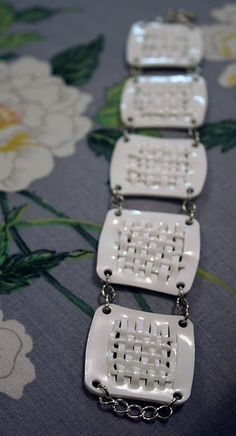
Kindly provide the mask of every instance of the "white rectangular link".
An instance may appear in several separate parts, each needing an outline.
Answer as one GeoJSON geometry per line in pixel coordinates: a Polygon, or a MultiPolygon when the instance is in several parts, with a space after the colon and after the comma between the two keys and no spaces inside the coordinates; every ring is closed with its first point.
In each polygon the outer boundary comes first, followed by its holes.
{"type": "Polygon", "coordinates": [[[206,153],[204,147],[200,144],[196,147],[191,139],[175,139],[157,138],[148,136],[133,134],[129,134],[127,138],[121,137],[117,142],[113,154],[110,169],[110,183],[113,190],[118,184],[121,188],[122,194],[126,196],[150,196],[180,198],[184,199],[188,196],[187,191],[190,187],[193,191],[192,196],[194,197],[200,194],[206,178],[207,168],[207,162],[206,153]]]}
{"type": "Polygon", "coordinates": [[[198,75],[182,74],[177,75],[144,75],[128,79],[124,87],[121,99],[121,119],[125,126],[133,126],[134,128],[145,127],[182,128],[191,128],[193,124],[197,127],[203,123],[205,117],[207,106],[207,93],[206,84],[204,78],[198,75]]]}
{"type": "Polygon", "coordinates": [[[179,291],[177,285],[179,283],[184,283],[184,293],[189,291],[195,276],[200,256],[200,231],[198,223],[195,219],[192,225],[185,224],[188,217],[184,215],[150,212],[143,212],[135,210],[123,210],[121,216],[117,216],[115,210],[109,210],[101,234],[99,242],[97,260],[97,272],[100,278],[104,280],[105,276],[104,272],[109,269],[112,273],[110,279],[112,283],[134,286],[168,294],[178,295],[179,291]]]}
{"type": "Polygon", "coordinates": [[[181,402],[186,401],[190,395],[194,368],[194,341],[193,326],[190,320],[186,327],[181,327],[178,323],[181,317],[177,316],[148,313],[111,304],[111,313],[105,315],[101,306],[96,310],[89,333],[86,351],[85,374],[85,384],[92,393],[100,396],[101,392],[97,387],[98,382],[106,386],[111,396],[146,400],[165,403],[171,401],[175,392],[181,393],[182,397],[181,402]]]}
{"type": "Polygon", "coordinates": [[[186,68],[194,66],[200,63],[203,56],[203,42],[202,33],[200,28],[181,24],[173,24],[163,23],[156,21],[151,22],[138,22],[132,25],[127,41],[126,54],[126,60],[129,65],[142,68],[165,67],[179,67],[186,68]]]}

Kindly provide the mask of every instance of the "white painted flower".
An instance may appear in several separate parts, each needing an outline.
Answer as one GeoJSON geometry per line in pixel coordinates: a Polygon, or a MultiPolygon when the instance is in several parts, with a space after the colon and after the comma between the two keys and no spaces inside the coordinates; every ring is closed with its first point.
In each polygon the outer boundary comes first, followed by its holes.
{"type": "Polygon", "coordinates": [[[223,7],[214,9],[211,11],[211,15],[216,19],[223,22],[232,23],[236,23],[236,4],[234,3],[230,3],[232,4],[225,4],[223,7]]]}
{"type": "Polygon", "coordinates": [[[81,92],[76,88],[66,85],[61,78],[51,75],[50,64],[30,57],[24,57],[10,64],[0,62],[0,190],[7,191],[17,191],[25,188],[34,180],[48,175],[52,170],[54,162],[54,156],[63,157],[73,154],[75,150],[75,142],[84,137],[91,127],[91,122],[89,118],[81,115],[86,109],[91,100],[91,96],[81,92]]]}
{"type": "Polygon", "coordinates": [[[224,68],[224,69],[218,79],[219,84],[223,86],[223,87],[230,88],[236,86],[236,63],[233,63],[224,68]]]}
{"type": "Polygon", "coordinates": [[[35,370],[33,365],[26,356],[32,349],[32,341],[30,336],[25,333],[24,326],[15,320],[11,320],[3,321],[3,314],[0,310],[0,391],[15,399],[19,399],[22,397],[23,391],[25,385],[32,382],[35,378],[35,370]]]}
{"type": "Polygon", "coordinates": [[[228,24],[230,25],[222,24],[215,24],[207,26],[202,26],[203,33],[205,45],[205,57],[210,60],[216,61],[227,60],[232,60],[236,59],[236,25],[228,24]]]}

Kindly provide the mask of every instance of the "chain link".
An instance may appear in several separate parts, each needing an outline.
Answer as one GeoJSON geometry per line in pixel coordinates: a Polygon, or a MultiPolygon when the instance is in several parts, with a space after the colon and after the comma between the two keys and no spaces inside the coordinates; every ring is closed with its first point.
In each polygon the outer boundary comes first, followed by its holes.
{"type": "Polygon", "coordinates": [[[179,283],[177,286],[179,290],[179,294],[176,301],[176,311],[177,315],[182,316],[183,316],[183,318],[180,322],[180,324],[182,327],[186,327],[187,325],[187,321],[189,317],[189,304],[185,296],[184,291],[184,284],[179,283]]]}
{"type": "Polygon", "coordinates": [[[108,313],[107,314],[111,312],[110,303],[112,303],[116,297],[116,294],[115,290],[110,283],[110,277],[112,274],[112,272],[110,271],[106,271],[104,272],[106,279],[106,280],[102,287],[101,292],[101,294],[105,301],[105,305],[103,309],[104,313],[108,313]]]}
{"type": "Polygon", "coordinates": [[[177,23],[189,25],[193,25],[192,24],[196,19],[196,14],[192,12],[182,9],[172,9],[174,10],[170,10],[165,21],[169,23],[177,23]]]}
{"type": "Polygon", "coordinates": [[[193,139],[193,147],[198,147],[200,143],[200,136],[198,131],[196,127],[196,122],[193,118],[192,123],[192,128],[189,129],[188,132],[190,138],[193,139]]]}
{"type": "Polygon", "coordinates": [[[97,387],[99,388],[102,394],[99,398],[99,403],[101,406],[108,407],[112,411],[118,415],[122,416],[126,416],[132,420],[136,420],[153,421],[157,419],[164,420],[168,420],[173,413],[173,405],[182,397],[179,393],[167,404],[155,406],[149,405],[142,407],[137,404],[130,404],[121,398],[115,398],[111,397],[108,390],[106,386],[100,383],[97,387]]]}
{"type": "Polygon", "coordinates": [[[119,216],[123,213],[122,212],[124,198],[122,194],[121,193],[121,186],[117,185],[112,189],[111,202],[111,207],[116,209],[115,213],[118,217],[119,216]]]}
{"type": "Polygon", "coordinates": [[[183,201],[182,206],[182,211],[186,214],[188,215],[188,219],[186,222],[186,224],[191,225],[193,224],[197,207],[195,202],[192,198],[193,189],[191,188],[190,187],[187,191],[187,198],[183,201]]]}
{"type": "Polygon", "coordinates": [[[142,74],[142,68],[138,66],[135,66],[131,68],[129,72],[130,78],[131,76],[134,80],[136,82],[138,78],[138,76],[142,74]]]}
{"type": "Polygon", "coordinates": [[[129,135],[130,134],[134,132],[135,132],[133,121],[133,119],[132,117],[128,117],[126,124],[123,129],[123,139],[126,143],[127,142],[130,140],[129,135]]]}
{"type": "Polygon", "coordinates": [[[129,137],[130,129],[124,129],[123,132],[123,138],[124,142],[129,142],[130,138],[129,137]]]}

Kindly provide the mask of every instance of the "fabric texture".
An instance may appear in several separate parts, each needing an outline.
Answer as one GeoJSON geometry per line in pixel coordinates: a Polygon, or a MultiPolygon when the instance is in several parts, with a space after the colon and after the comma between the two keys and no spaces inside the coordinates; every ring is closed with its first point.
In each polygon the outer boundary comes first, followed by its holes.
{"type": "MultiPolygon", "coordinates": [[[[235,60],[232,35],[226,50],[203,61],[202,72],[207,81],[209,101],[206,123],[200,132],[208,150],[208,172],[205,186],[197,201],[197,216],[201,231],[201,252],[199,269],[188,297],[191,319],[194,325],[196,346],[195,373],[191,397],[184,405],[178,408],[168,422],[136,423],[99,409],[96,398],[85,389],[83,380],[85,346],[93,312],[98,305],[101,283],[96,274],[96,243],[109,206],[108,170],[111,146],[120,134],[120,122],[118,118],[119,94],[128,72],[124,57],[126,40],[131,23],[166,15],[168,9],[181,6],[196,13],[199,25],[214,26],[218,17],[227,23],[218,22],[226,29],[229,17],[221,12],[224,6],[223,0],[195,1],[163,1],[55,0],[49,1],[14,0],[0,4],[0,55],[3,65],[17,62],[23,57],[45,61],[40,67],[47,78],[47,93],[40,80],[40,92],[36,90],[37,67],[30,79],[31,87],[27,92],[26,73],[22,68],[11,82],[4,79],[0,69],[0,178],[2,219],[1,224],[0,279],[2,320],[0,324],[0,433],[5,436],[32,436],[143,435],[198,436],[233,435],[235,426],[233,406],[235,399],[235,276],[234,272],[235,236],[235,140],[236,122],[235,103],[236,91],[231,61],[235,60]],[[218,79],[230,65],[232,71],[225,88],[221,86],[218,79]],[[21,89],[25,86],[23,103],[14,100],[14,89],[21,89]],[[15,332],[23,345],[21,359],[17,360],[18,347],[15,332]],[[11,334],[1,330],[8,323],[11,327],[11,334]],[[37,144],[47,158],[34,151],[37,144]],[[23,133],[27,135],[28,149],[24,149],[26,136],[18,136],[23,133]],[[218,11],[211,16],[212,8],[218,11]]],[[[116,285],[118,305],[167,314],[174,313],[175,299],[169,296],[116,285]]],[[[125,201],[125,207],[149,211],[178,213],[182,204],[177,200],[135,198],[125,201]]],[[[176,137],[165,131],[164,136],[176,137]]]]}

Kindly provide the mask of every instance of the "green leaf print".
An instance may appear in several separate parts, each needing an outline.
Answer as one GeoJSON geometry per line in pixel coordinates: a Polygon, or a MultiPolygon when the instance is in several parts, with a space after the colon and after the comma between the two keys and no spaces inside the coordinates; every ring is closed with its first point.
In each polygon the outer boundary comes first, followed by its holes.
{"type": "Polygon", "coordinates": [[[217,276],[210,272],[203,269],[204,268],[199,267],[197,271],[197,275],[202,278],[202,279],[211,283],[230,292],[231,293],[236,293],[236,288],[233,287],[227,283],[217,276]]]}
{"type": "MultiPolygon", "coordinates": [[[[58,210],[45,200],[36,194],[36,193],[25,190],[21,191],[19,191],[19,194],[29,199],[42,208],[46,210],[56,216],[63,219],[71,219],[68,215],[63,212],[58,210]]],[[[86,224],[82,223],[70,224],[69,225],[85,239],[89,242],[92,247],[96,249],[97,247],[97,241],[87,230],[87,221],[86,224]]],[[[1,195],[0,198],[1,200],[1,195]]]]}
{"type": "Polygon", "coordinates": [[[122,131],[117,129],[98,129],[89,133],[87,137],[89,146],[90,147],[92,151],[94,151],[97,156],[99,156],[103,155],[106,159],[106,160],[110,161],[116,141],[122,136],[122,131]]]}
{"type": "Polygon", "coordinates": [[[35,23],[45,19],[47,19],[60,12],[60,10],[56,9],[52,9],[45,7],[35,6],[35,7],[24,9],[16,13],[16,18],[15,16],[16,21],[19,21],[27,23],[35,23]]]}
{"type": "Polygon", "coordinates": [[[9,61],[15,59],[17,56],[17,54],[13,52],[8,52],[6,53],[5,53],[1,55],[0,56],[0,60],[3,61],[9,61]]]}
{"type": "Polygon", "coordinates": [[[9,4],[5,2],[0,2],[0,34],[2,34],[8,31],[13,23],[14,23],[15,17],[15,12],[13,7],[9,4]]]}
{"type": "Polygon", "coordinates": [[[51,60],[53,74],[61,76],[67,84],[70,84],[76,86],[80,86],[87,82],[90,78],[93,72],[97,66],[100,53],[103,48],[104,40],[102,36],[100,36],[92,42],[84,45],[79,45],[75,47],[70,48],[54,56],[51,60]]]}
{"type": "Polygon", "coordinates": [[[0,49],[8,49],[17,48],[21,47],[26,44],[42,40],[43,38],[41,35],[36,32],[27,32],[23,33],[12,33],[8,35],[1,35],[0,33],[0,49]]]}
{"type": "Polygon", "coordinates": [[[9,212],[7,215],[7,225],[10,226],[15,225],[17,222],[19,220],[26,210],[28,206],[27,205],[23,205],[18,207],[13,207],[9,212]]]}
{"type": "Polygon", "coordinates": [[[21,253],[12,255],[6,258],[1,266],[0,277],[0,293],[5,294],[17,290],[22,287],[30,284],[33,279],[40,277],[42,271],[50,270],[60,264],[64,260],[68,258],[76,259],[86,257],[93,252],[86,250],[78,250],[71,252],[63,252],[59,253],[49,250],[37,250],[27,254],[21,253]]]}
{"type": "Polygon", "coordinates": [[[8,251],[8,234],[6,226],[5,225],[0,228],[0,267],[4,261],[7,257],[8,251]]]}
{"type": "Polygon", "coordinates": [[[222,152],[226,152],[236,147],[236,120],[230,119],[213,123],[209,123],[202,126],[199,130],[201,142],[204,144],[207,149],[210,149],[217,146],[220,146],[222,152]]]}
{"type": "Polygon", "coordinates": [[[60,13],[73,12],[78,12],[80,9],[76,7],[72,8],[68,7],[64,8],[60,8],[54,9],[42,6],[35,6],[29,8],[23,9],[17,12],[16,11],[15,20],[17,21],[27,23],[34,23],[39,22],[43,20],[48,19],[55,15],[60,13]]]}
{"type": "Polygon", "coordinates": [[[121,96],[125,80],[107,89],[105,95],[105,103],[103,107],[95,114],[94,120],[99,124],[105,127],[117,128],[121,128],[122,124],[120,116],[120,104],[121,96]]]}
{"type": "MultiPolygon", "coordinates": [[[[10,226],[16,224],[19,219],[24,212],[27,206],[23,204],[23,206],[12,208],[9,212],[5,217],[5,224],[1,225],[0,228],[0,268],[2,268],[2,264],[6,261],[7,261],[8,251],[8,246],[9,230],[10,226]]],[[[0,269],[0,271],[0,277],[2,273],[0,269]]]]}

